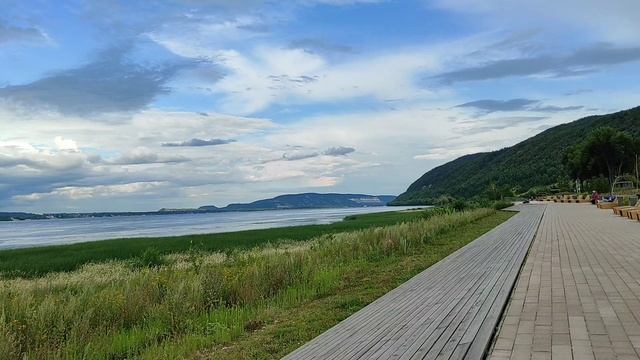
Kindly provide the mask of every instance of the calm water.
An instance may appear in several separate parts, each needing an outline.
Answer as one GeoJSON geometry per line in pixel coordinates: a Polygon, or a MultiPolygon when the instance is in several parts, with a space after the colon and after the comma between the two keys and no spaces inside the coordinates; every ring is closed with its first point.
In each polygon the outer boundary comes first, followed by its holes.
{"type": "Polygon", "coordinates": [[[348,215],[408,209],[413,207],[369,207],[363,208],[287,210],[194,214],[131,216],[68,219],[36,220],[0,222],[0,249],[41,246],[128,237],[165,236],[225,232],[243,230],[313,224],[326,224],[338,221],[348,215]]]}

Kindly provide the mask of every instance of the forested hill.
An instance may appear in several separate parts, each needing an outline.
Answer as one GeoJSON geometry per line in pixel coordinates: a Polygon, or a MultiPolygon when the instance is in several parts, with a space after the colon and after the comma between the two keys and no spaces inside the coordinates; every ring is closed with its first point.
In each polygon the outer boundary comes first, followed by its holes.
{"type": "Polygon", "coordinates": [[[587,117],[576,121],[551,128],[514,146],[491,152],[467,155],[430,170],[416,181],[391,204],[395,205],[429,203],[443,195],[467,198],[484,193],[491,183],[495,183],[498,187],[520,188],[523,192],[535,186],[554,184],[566,174],[562,161],[563,155],[568,147],[581,142],[594,129],[601,126],[609,126],[625,131],[634,136],[640,136],[640,106],[632,109],[611,114],[587,117]]]}

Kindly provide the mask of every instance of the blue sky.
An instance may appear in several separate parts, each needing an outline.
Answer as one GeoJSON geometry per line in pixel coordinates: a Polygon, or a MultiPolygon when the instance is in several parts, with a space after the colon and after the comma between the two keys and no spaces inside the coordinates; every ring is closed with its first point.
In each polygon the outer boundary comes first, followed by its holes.
{"type": "Polygon", "coordinates": [[[635,0],[602,1],[598,0],[423,0],[419,1],[331,0],[263,1],[259,0],[85,1],[0,1],[0,175],[0,210],[68,211],[149,210],[165,207],[187,207],[253,200],[280,194],[306,191],[398,194],[426,170],[462,155],[512,145],[551,126],[587,116],[640,106],[640,3],[635,0]]]}

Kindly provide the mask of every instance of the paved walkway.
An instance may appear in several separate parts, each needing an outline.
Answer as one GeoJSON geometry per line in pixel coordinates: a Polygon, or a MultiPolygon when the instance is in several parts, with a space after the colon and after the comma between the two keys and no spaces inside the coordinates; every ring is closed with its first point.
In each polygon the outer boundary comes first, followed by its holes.
{"type": "Polygon", "coordinates": [[[524,260],[532,242],[545,209],[544,205],[522,206],[522,211],[507,221],[385,295],[289,355],[285,359],[442,359],[481,358],[487,350],[524,260]]]}
{"type": "Polygon", "coordinates": [[[547,208],[536,238],[512,296],[490,358],[501,359],[640,359],[640,223],[616,216],[609,210],[599,210],[590,205],[570,204],[550,204],[547,208]]]}

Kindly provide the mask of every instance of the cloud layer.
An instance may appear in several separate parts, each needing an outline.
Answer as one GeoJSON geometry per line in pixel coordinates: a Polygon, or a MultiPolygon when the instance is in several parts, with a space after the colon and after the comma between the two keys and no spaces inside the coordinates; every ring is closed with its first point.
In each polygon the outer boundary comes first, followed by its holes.
{"type": "Polygon", "coordinates": [[[609,112],[640,104],[640,6],[637,1],[459,0],[390,2],[369,0],[229,1],[179,1],[147,3],[106,0],[68,4],[17,2],[4,7],[0,22],[0,209],[35,211],[146,210],[248,201],[289,192],[318,191],[373,193],[399,193],[424,172],[457,156],[509,146],[546,128],[592,114],[609,112]]]}
{"type": "Polygon", "coordinates": [[[457,82],[497,79],[514,76],[521,76],[542,75],[552,77],[565,77],[583,75],[600,70],[602,67],[640,61],[640,47],[631,47],[623,48],[615,47],[609,44],[599,43],[586,48],[577,49],[563,56],[545,55],[492,61],[479,65],[443,73],[433,77],[438,81],[450,85],[457,82]]]}
{"type": "Polygon", "coordinates": [[[489,99],[477,100],[458,105],[455,107],[462,108],[471,108],[479,110],[485,113],[490,113],[500,111],[504,112],[515,111],[553,112],[568,111],[580,110],[584,106],[559,106],[542,104],[541,100],[537,100],[522,98],[516,98],[518,99],[502,100],[497,100],[489,99]]]}

